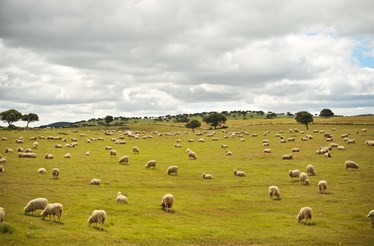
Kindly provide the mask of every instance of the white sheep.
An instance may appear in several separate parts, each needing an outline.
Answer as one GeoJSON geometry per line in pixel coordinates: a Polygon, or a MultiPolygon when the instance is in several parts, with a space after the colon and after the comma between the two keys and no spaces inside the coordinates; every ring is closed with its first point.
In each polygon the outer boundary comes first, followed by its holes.
{"type": "Polygon", "coordinates": [[[297,178],[300,176],[300,170],[296,169],[294,170],[289,170],[289,175],[292,179],[297,178]]]}
{"type": "Polygon", "coordinates": [[[371,219],[370,220],[373,228],[374,226],[374,210],[372,210],[368,213],[367,217],[371,219]]]}
{"type": "Polygon", "coordinates": [[[310,207],[304,207],[302,208],[301,208],[296,218],[297,218],[299,223],[304,219],[305,219],[307,224],[308,224],[308,219],[311,224],[312,216],[313,213],[312,210],[310,207]]]}
{"type": "Polygon", "coordinates": [[[28,203],[24,208],[25,215],[26,214],[32,211],[32,215],[35,210],[40,209],[44,210],[47,206],[48,204],[48,200],[45,198],[37,198],[28,202],[28,203]]]}
{"type": "Polygon", "coordinates": [[[308,178],[308,175],[304,172],[300,172],[300,173],[299,177],[301,182],[305,184],[305,182],[308,178]]]}
{"type": "Polygon", "coordinates": [[[0,222],[1,224],[4,220],[5,216],[5,209],[2,207],[0,207],[0,222]]]}
{"type": "Polygon", "coordinates": [[[291,154],[286,154],[282,156],[282,159],[285,160],[289,160],[293,159],[293,155],[291,154]]]}
{"type": "Polygon", "coordinates": [[[264,149],[263,152],[266,153],[271,153],[271,149],[264,149]]]}
{"type": "Polygon", "coordinates": [[[133,154],[139,154],[139,148],[136,146],[134,146],[132,150],[133,152],[133,154]]]}
{"type": "Polygon", "coordinates": [[[308,178],[304,180],[306,181],[303,182],[304,185],[309,186],[310,184],[310,180],[308,178]]]}
{"type": "Polygon", "coordinates": [[[41,174],[45,174],[46,173],[46,169],[42,167],[38,169],[37,172],[41,174]]]}
{"type": "Polygon", "coordinates": [[[86,151],[88,152],[85,152],[86,157],[87,156],[91,155],[91,151],[86,151]]]}
{"type": "Polygon", "coordinates": [[[111,158],[112,156],[116,157],[117,152],[115,152],[117,151],[112,149],[111,148],[110,153],[111,158]]]}
{"type": "Polygon", "coordinates": [[[326,157],[329,158],[333,157],[332,156],[332,155],[330,151],[329,151],[323,155],[326,157]]]}
{"type": "Polygon", "coordinates": [[[204,173],[202,175],[203,179],[213,179],[213,175],[212,174],[208,174],[204,173]]]}
{"type": "Polygon", "coordinates": [[[191,150],[188,151],[188,156],[189,158],[194,160],[197,159],[197,154],[191,150]]]}
{"type": "Polygon", "coordinates": [[[46,153],[48,154],[45,155],[45,159],[52,159],[55,157],[51,154],[46,153]]]}
{"type": "Polygon", "coordinates": [[[150,160],[146,163],[145,168],[155,168],[156,166],[156,161],[154,160],[150,160]]]}
{"type": "Polygon", "coordinates": [[[44,219],[47,216],[49,216],[49,220],[51,220],[51,217],[52,215],[55,222],[55,216],[59,217],[58,218],[59,223],[60,221],[63,209],[63,205],[59,203],[50,203],[52,204],[48,204],[46,208],[41,212],[41,216],[44,221],[44,219]]]}
{"type": "Polygon", "coordinates": [[[162,198],[161,203],[162,204],[160,204],[165,211],[169,212],[173,205],[175,200],[173,195],[171,194],[165,194],[162,198]]]}
{"type": "Polygon", "coordinates": [[[92,179],[91,178],[90,185],[100,185],[101,184],[101,180],[96,178],[92,179]]]}
{"type": "Polygon", "coordinates": [[[119,161],[119,164],[128,164],[129,158],[128,156],[123,156],[119,159],[118,163],[119,161]]]}
{"type": "Polygon", "coordinates": [[[316,170],[314,166],[310,164],[309,163],[306,167],[306,172],[312,175],[312,176],[316,176],[317,174],[316,170]]]}
{"type": "Polygon", "coordinates": [[[320,193],[325,193],[327,188],[327,181],[323,180],[321,180],[318,182],[318,186],[320,193]]]}
{"type": "Polygon", "coordinates": [[[96,223],[96,227],[99,222],[99,229],[103,230],[103,226],[105,222],[106,218],[106,212],[103,210],[94,210],[88,220],[88,224],[91,225],[92,223],[96,223]]]}
{"type": "Polygon", "coordinates": [[[228,156],[232,156],[233,155],[232,151],[226,150],[225,155],[228,156]]]}
{"type": "Polygon", "coordinates": [[[64,156],[64,158],[71,158],[71,154],[70,153],[66,153],[64,156]]]}
{"type": "Polygon", "coordinates": [[[5,172],[5,169],[3,165],[0,165],[0,173],[5,172]]]}
{"type": "Polygon", "coordinates": [[[178,166],[169,166],[167,169],[167,174],[170,175],[172,174],[177,175],[178,173],[178,168],[179,170],[178,166]]]}
{"type": "Polygon", "coordinates": [[[246,173],[243,171],[239,171],[236,169],[234,169],[234,175],[237,176],[242,177],[246,176],[246,173]]]}
{"type": "Polygon", "coordinates": [[[123,193],[119,192],[118,191],[116,198],[116,202],[118,203],[127,204],[128,202],[128,198],[125,196],[121,194],[123,193]]]}
{"type": "Polygon", "coordinates": [[[292,147],[291,152],[300,152],[300,148],[293,148],[292,147]]]}
{"type": "Polygon", "coordinates": [[[60,171],[58,168],[53,168],[51,172],[52,172],[52,175],[53,179],[57,179],[59,177],[60,171]]]}
{"type": "Polygon", "coordinates": [[[13,153],[13,149],[11,148],[6,148],[5,151],[5,153],[13,153]]]}
{"type": "Polygon", "coordinates": [[[348,160],[346,162],[345,160],[346,171],[349,167],[350,169],[354,169],[358,170],[359,168],[359,166],[356,162],[348,160]]]}
{"type": "Polygon", "coordinates": [[[276,199],[280,199],[281,194],[278,187],[276,186],[269,186],[268,190],[270,198],[273,199],[273,196],[275,196],[278,198],[276,199]]]}
{"type": "Polygon", "coordinates": [[[340,145],[336,148],[339,150],[345,150],[345,147],[341,145],[340,145]]]}
{"type": "Polygon", "coordinates": [[[366,140],[365,143],[366,145],[370,146],[374,146],[374,140],[366,140]]]}

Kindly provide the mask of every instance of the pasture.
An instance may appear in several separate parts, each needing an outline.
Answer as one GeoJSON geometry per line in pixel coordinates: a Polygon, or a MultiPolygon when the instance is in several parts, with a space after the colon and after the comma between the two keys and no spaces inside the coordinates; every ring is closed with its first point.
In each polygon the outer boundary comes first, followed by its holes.
{"type": "Polygon", "coordinates": [[[238,125],[222,130],[205,130],[197,129],[193,132],[182,127],[137,124],[132,130],[140,130],[139,139],[130,137],[122,130],[126,144],[115,144],[110,138],[120,138],[120,128],[112,135],[105,135],[103,131],[94,128],[62,129],[55,129],[19,131],[0,130],[0,136],[8,139],[0,142],[0,154],[7,158],[7,163],[2,164],[6,171],[0,174],[0,205],[6,212],[4,224],[0,225],[0,245],[167,245],[300,245],[374,245],[374,230],[366,216],[374,207],[374,146],[365,145],[365,140],[374,140],[374,125],[310,125],[308,132],[303,125],[286,124],[278,125],[238,125]],[[57,202],[63,204],[64,208],[60,223],[41,219],[39,210],[33,215],[25,215],[23,209],[30,200],[39,197],[45,197],[52,203],[57,202]],[[318,176],[309,176],[310,185],[306,186],[297,181],[292,181],[287,171],[295,168],[305,172],[306,164],[314,164],[318,176]],[[316,150],[331,143],[324,140],[323,131],[331,133],[334,138],[333,142],[345,146],[346,150],[333,149],[331,158],[314,154],[316,150]],[[87,225],[87,220],[94,209],[104,209],[108,215],[103,230],[87,225]],[[310,206],[314,213],[311,225],[297,222],[296,216],[300,208],[310,206]],[[17,147],[31,148],[34,141],[39,143],[38,149],[33,149],[38,158],[18,158],[17,147]],[[162,196],[171,192],[176,199],[171,212],[166,212],[159,207],[162,196]],[[282,195],[280,200],[269,199],[268,188],[271,184],[278,186],[282,195]],[[359,171],[345,170],[345,160],[353,160],[360,165],[359,171]],[[115,200],[118,190],[130,199],[127,205],[117,204],[115,200]],[[318,180],[326,180],[329,186],[326,194],[320,194],[317,187],[318,180]],[[179,165],[179,173],[175,176],[168,176],[165,169],[172,165],[179,165]],[[293,153],[293,160],[282,160],[282,155],[290,154],[293,147],[301,148],[299,153],[293,153]],[[355,144],[347,144],[340,136],[344,133],[349,133],[349,138],[356,140],[355,144]],[[186,151],[187,147],[197,153],[197,160],[189,160],[186,151]],[[145,169],[146,162],[152,159],[158,161],[155,169],[145,169]],[[51,170],[57,166],[61,172],[58,180],[52,179],[51,170]],[[129,164],[120,166],[118,159],[124,155],[129,156],[129,164]],[[64,147],[73,137],[79,141],[75,148],[64,147]],[[110,146],[117,151],[117,157],[111,157],[104,146],[110,146]],[[296,141],[281,143],[277,133],[287,138],[294,137],[296,141]],[[233,175],[234,168],[246,172],[246,177],[237,177],[233,175]],[[88,184],[92,178],[102,179],[101,185],[95,186],[88,184]],[[202,177],[203,172],[212,174],[214,179],[205,181],[202,177]],[[40,139],[40,136],[60,136],[61,140],[40,139]],[[132,154],[132,146],[140,147],[140,154],[132,154]],[[47,169],[46,175],[36,173],[41,166],[47,169]],[[43,159],[46,153],[53,154],[54,160],[43,159]],[[177,139],[181,140],[182,148],[174,148],[177,139]],[[301,141],[304,135],[313,135],[313,139],[301,141]],[[270,146],[263,147],[263,139],[270,140],[270,146]],[[23,136],[24,144],[16,143],[16,139],[23,136]],[[13,153],[4,153],[6,147],[14,149],[13,153]],[[225,156],[225,150],[233,151],[233,156],[225,156]],[[305,133],[288,131],[296,127],[305,133]],[[231,136],[232,131],[241,132],[240,136],[231,136]],[[270,148],[273,153],[263,153],[264,148],[270,148]],[[70,159],[63,158],[66,153],[72,154],[70,159]],[[204,138],[206,142],[198,142],[198,138],[204,138]],[[55,144],[61,144],[63,148],[55,148],[55,144]],[[87,138],[96,139],[88,144],[87,138]],[[228,148],[221,148],[221,144],[227,144],[228,148]],[[211,138],[207,135],[212,132],[216,132],[211,138]],[[37,140],[29,140],[34,135],[37,140]],[[84,154],[91,150],[90,156],[84,154]],[[97,140],[100,136],[105,140],[97,140]]]}

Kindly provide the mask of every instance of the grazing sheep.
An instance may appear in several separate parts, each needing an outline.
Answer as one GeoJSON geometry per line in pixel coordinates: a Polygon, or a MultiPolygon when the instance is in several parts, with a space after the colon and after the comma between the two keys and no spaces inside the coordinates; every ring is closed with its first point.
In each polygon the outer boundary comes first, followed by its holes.
{"type": "Polygon", "coordinates": [[[347,142],[347,144],[354,144],[355,143],[355,139],[349,139],[345,142],[347,142]]]}
{"type": "Polygon", "coordinates": [[[194,152],[190,150],[188,152],[188,156],[189,158],[194,160],[197,159],[197,154],[194,152]]]}
{"type": "Polygon", "coordinates": [[[374,210],[372,210],[368,213],[367,217],[371,219],[370,220],[373,228],[374,226],[374,210]]]}
{"type": "Polygon", "coordinates": [[[308,219],[311,224],[312,217],[312,213],[313,213],[311,208],[309,207],[304,207],[302,208],[301,208],[296,218],[297,218],[299,223],[304,219],[306,220],[306,224],[308,224],[308,219]]]}
{"type": "Polygon", "coordinates": [[[100,185],[101,184],[101,180],[99,179],[94,178],[94,180],[93,178],[90,182],[90,185],[100,185]]]}
{"type": "Polygon", "coordinates": [[[175,200],[173,195],[171,194],[165,194],[162,198],[161,203],[162,204],[160,204],[165,211],[169,212],[173,205],[175,200]]]}
{"type": "Polygon", "coordinates": [[[110,153],[111,158],[112,156],[116,157],[117,152],[115,152],[117,151],[112,149],[111,148],[110,153]]]}
{"type": "Polygon", "coordinates": [[[349,167],[350,169],[354,169],[358,170],[359,168],[359,166],[356,162],[348,160],[346,162],[345,160],[346,171],[349,167]]]}
{"type": "Polygon", "coordinates": [[[5,157],[1,157],[0,155],[0,163],[7,163],[7,158],[5,157]]]}
{"type": "Polygon", "coordinates": [[[225,155],[228,156],[232,156],[233,154],[231,151],[227,150],[226,149],[225,155]]]}
{"type": "Polygon", "coordinates": [[[132,150],[133,152],[133,154],[139,154],[139,148],[136,146],[134,146],[132,150]]]}
{"type": "Polygon", "coordinates": [[[204,138],[200,138],[199,140],[198,138],[198,142],[205,142],[205,139],[204,138]]]}
{"type": "Polygon", "coordinates": [[[320,193],[325,193],[327,188],[327,181],[323,180],[321,180],[318,182],[318,186],[320,193]]]}
{"type": "Polygon", "coordinates": [[[47,216],[49,216],[49,220],[51,220],[51,215],[53,216],[54,222],[55,220],[55,216],[59,217],[58,218],[59,223],[60,221],[63,209],[63,205],[59,203],[50,203],[52,204],[48,204],[46,208],[41,212],[41,216],[44,221],[44,219],[47,216]]]}
{"type": "Polygon", "coordinates": [[[53,179],[57,179],[59,177],[60,171],[58,168],[53,168],[52,171],[52,175],[53,179]]]}
{"type": "Polygon", "coordinates": [[[180,144],[175,144],[175,148],[182,148],[182,145],[180,144]]]}
{"type": "Polygon", "coordinates": [[[13,153],[13,149],[11,148],[6,148],[5,151],[5,153],[13,153]]]}
{"type": "Polygon", "coordinates": [[[64,156],[64,158],[71,158],[71,154],[70,153],[66,153],[64,156]]]}
{"type": "Polygon", "coordinates": [[[44,168],[40,168],[36,171],[41,174],[45,174],[46,173],[46,169],[44,168]]]}
{"type": "Polygon", "coordinates": [[[0,207],[0,222],[1,224],[4,220],[5,216],[5,209],[2,207],[0,207]]]}
{"type": "Polygon", "coordinates": [[[242,177],[246,176],[246,173],[243,171],[239,171],[236,169],[234,169],[234,175],[237,176],[242,177]]]}
{"type": "Polygon", "coordinates": [[[112,150],[112,147],[110,146],[105,146],[105,150],[112,150]]]}
{"type": "Polygon", "coordinates": [[[306,179],[305,180],[302,184],[306,185],[307,186],[311,185],[310,184],[310,180],[308,178],[306,179]]]}
{"type": "Polygon", "coordinates": [[[300,148],[293,148],[292,147],[291,152],[300,152],[300,148]]]}
{"type": "Polygon", "coordinates": [[[374,140],[366,140],[365,143],[366,145],[370,146],[374,146],[374,140]]]}
{"type": "Polygon", "coordinates": [[[306,167],[306,172],[312,175],[312,176],[316,176],[317,175],[316,170],[314,166],[310,164],[309,163],[306,167]]]}
{"type": "Polygon", "coordinates": [[[4,169],[3,165],[0,165],[0,173],[5,172],[5,167],[4,169]]]}
{"type": "Polygon", "coordinates": [[[55,148],[62,148],[62,145],[61,144],[57,144],[56,143],[55,148]]]}
{"type": "Polygon", "coordinates": [[[202,175],[203,179],[213,179],[213,175],[204,173],[202,175]]]}
{"type": "Polygon", "coordinates": [[[33,148],[36,149],[37,149],[39,144],[37,143],[39,142],[34,142],[33,144],[33,148]]]}
{"type": "Polygon", "coordinates": [[[103,210],[94,210],[88,220],[88,224],[91,225],[92,223],[96,223],[96,227],[99,222],[99,229],[102,230],[103,230],[103,226],[105,222],[106,218],[106,212],[103,210]]]}
{"type": "Polygon", "coordinates": [[[47,206],[48,204],[48,200],[45,198],[37,198],[30,201],[29,202],[24,208],[25,215],[26,214],[32,211],[32,215],[35,210],[40,209],[44,210],[47,206]]]}
{"type": "Polygon", "coordinates": [[[117,193],[116,202],[118,203],[127,204],[128,202],[128,198],[125,196],[121,194],[123,193],[119,192],[117,193]]]}
{"type": "Polygon", "coordinates": [[[300,170],[296,169],[294,170],[289,170],[289,175],[292,179],[297,178],[300,176],[300,170]]]}
{"type": "Polygon", "coordinates": [[[88,151],[84,154],[87,156],[91,155],[91,151],[88,151]]]}
{"type": "Polygon", "coordinates": [[[155,168],[156,166],[156,161],[154,160],[150,160],[146,163],[145,168],[155,168]]]}
{"type": "Polygon", "coordinates": [[[308,179],[308,175],[304,172],[300,172],[300,173],[299,177],[301,182],[304,183],[306,183],[304,182],[308,179]]]}
{"type": "Polygon", "coordinates": [[[51,154],[46,153],[48,154],[45,155],[45,159],[52,159],[55,157],[51,154]]]}
{"type": "Polygon", "coordinates": [[[228,145],[226,144],[221,144],[221,148],[228,148],[228,145]]]}
{"type": "Polygon", "coordinates": [[[339,150],[345,150],[345,147],[340,145],[336,148],[339,150]]]}
{"type": "Polygon", "coordinates": [[[286,154],[282,156],[282,159],[285,160],[289,160],[293,159],[293,155],[291,154],[286,154]]]}
{"type": "Polygon", "coordinates": [[[264,149],[263,152],[266,153],[271,153],[271,149],[264,149]]]}
{"type": "Polygon", "coordinates": [[[172,174],[177,175],[178,171],[178,166],[169,166],[167,170],[167,174],[170,175],[172,174]]]}
{"type": "Polygon", "coordinates": [[[118,163],[119,161],[119,164],[128,164],[129,158],[128,156],[123,156],[119,159],[118,163]]]}
{"type": "Polygon", "coordinates": [[[269,186],[269,189],[268,190],[270,198],[273,199],[273,196],[276,196],[278,200],[279,199],[280,199],[281,194],[278,187],[276,186],[269,186]]]}
{"type": "Polygon", "coordinates": [[[329,158],[333,157],[332,156],[332,155],[330,151],[329,151],[323,155],[326,157],[329,158]]]}

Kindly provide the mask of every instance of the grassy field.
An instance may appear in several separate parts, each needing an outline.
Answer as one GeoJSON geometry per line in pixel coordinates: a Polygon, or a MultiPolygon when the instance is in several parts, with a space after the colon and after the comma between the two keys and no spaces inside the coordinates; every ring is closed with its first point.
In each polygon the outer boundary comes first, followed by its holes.
{"type": "Polygon", "coordinates": [[[6,208],[5,222],[0,227],[0,245],[120,245],[300,245],[374,245],[374,231],[366,215],[374,206],[374,198],[372,190],[374,186],[374,148],[364,144],[365,140],[374,140],[374,119],[370,117],[358,120],[372,125],[335,125],[330,122],[310,125],[310,129],[303,134],[289,131],[290,127],[305,131],[305,126],[285,123],[269,124],[246,124],[247,120],[227,121],[228,131],[215,130],[218,141],[212,141],[205,130],[201,136],[177,125],[134,124],[127,126],[134,130],[146,131],[137,139],[125,136],[126,145],[118,145],[111,141],[112,137],[119,139],[120,132],[109,137],[97,128],[64,129],[0,131],[0,137],[8,137],[7,141],[0,141],[0,153],[8,158],[4,173],[0,173],[0,206],[6,208]],[[58,202],[65,206],[60,224],[39,218],[40,210],[33,216],[24,214],[23,209],[28,201],[38,197],[46,197],[51,203],[58,202]],[[324,140],[322,133],[314,133],[313,130],[325,130],[334,135],[334,142],[346,147],[345,151],[332,150],[332,158],[316,155],[315,150],[330,143],[324,140]],[[313,164],[317,170],[317,176],[309,176],[312,185],[306,186],[288,177],[288,169],[298,169],[305,171],[306,164],[313,164]],[[86,223],[93,209],[104,209],[107,213],[107,220],[102,231],[86,223]],[[38,157],[34,159],[19,158],[16,149],[20,146],[24,148],[31,147],[34,140],[28,139],[35,135],[40,146],[34,150],[38,157]],[[297,223],[296,216],[300,208],[309,205],[314,213],[312,224],[297,223]],[[160,208],[161,197],[167,193],[172,193],[176,199],[172,212],[168,213],[160,208]],[[271,185],[278,185],[282,194],[282,200],[270,200],[267,189],[271,185]],[[355,160],[360,166],[359,171],[345,171],[344,160],[355,160]],[[328,194],[319,194],[317,186],[318,181],[324,179],[329,183],[328,194]],[[130,199],[127,205],[116,204],[115,199],[119,190],[130,199]],[[78,147],[55,149],[55,143],[64,145],[71,142],[71,138],[78,138],[78,147]],[[178,176],[168,176],[165,171],[169,165],[179,165],[178,176]],[[281,160],[282,154],[290,154],[293,147],[299,147],[301,151],[294,154],[294,160],[281,160]],[[274,136],[283,129],[285,138],[295,137],[295,142],[280,143],[279,137],[274,136]],[[357,140],[355,144],[346,144],[340,136],[344,133],[350,133],[349,137],[357,140]],[[157,162],[156,169],[144,169],[145,162],[154,158],[157,162]],[[198,154],[197,160],[189,160],[185,149],[190,148],[198,154]],[[55,166],[61,170],[60,179],[52,179],[50,172],[55,166]],[[117,161],[121,155],[129,155],[129,165],[119,165],[117,161]],[[60,136],[68,141],[39,139],[39,136],[60,136]],[[104,146],[112,146],[117,152],[117,157],[111,157],[104,146]],[[235,168],[246,172],[246,177],[237,177],[232,174],[235,168]],[[103,183],[99,186],[89,185],[91,178],[99,178],[103,183]],[[202,172],[212,173],[214,180],[202,180],[202,172]],[[226,144],[234,156],[226,156],[221,144],[226,144]],[[230,137],[230,131],[242,131],[242,137],[230,137]],[[309,133],[315,138],[304,142],[299,138],[309,133]],[[85,139],[103,137],[105,140],[87,143],[85,139]],[[36,172],[39,167],[47,168],[47,174],[41,175],[36,172]],[[55,155],[53,160],[43,159],[46,152],[55,155]],[[140,150],[138,156],[132,153],[132,146],[138,146],[140,150]],[[270,139],[270,147],[262,146],[262,139],[270,139]],[[23,136],[25,144],[16,144],[15,139],[23,136]],[[174,148],[177,139],[181,139],[182,148],[174,148]],[[272,154],[263,154],[264,148],[272,148],[272,154]],[[13,148],[14,153],[3,153],[6,147],[13,148]],[[73,158],[64,160],[63,155],[69,152],[73,158]],[[196,141],[201,137],[206,139],[204,143],[196,141]],[[90,156],[85,155],[85,151],[92,151],[90,156]],[[267,136],[262,136],[266,130],[270,132],[267,136]],[[145,135],[153,138],[142,139],[145,135]],[[188,144],[190,138],[195,140],[188,144]],[[366,133],[360,130],[366,128],[366,133]],[[258,136],[252,137],[255,132],[258,136]]]}

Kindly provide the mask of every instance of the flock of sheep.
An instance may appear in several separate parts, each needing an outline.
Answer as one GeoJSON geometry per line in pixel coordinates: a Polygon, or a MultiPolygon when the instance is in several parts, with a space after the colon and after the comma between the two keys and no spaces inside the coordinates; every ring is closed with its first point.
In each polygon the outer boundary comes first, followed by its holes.
{"type": "MultiPolygon", "coordinates": [[[[43,220],[48,216],[50,221],[52,215],[55,222],[55,215],[60,223],[63,210],[63,205],[59,203],[48,203],[47,198],[37,198],[30,201],[24,208],[25,214],[41,209],[40,215],[43,220]]],[[[317,170],[313,165],[309,164],[305,167],[305,172],[298,169],[290,170],[288,173],[292,180],[297,180],[306,185],[310,185],[309,176],[317,176],[317,170]]],[[[333,135],[325,131],[322,132],[326,142],[330,142],[327,146],[323,146],[316,150],[316,154],[322,154],[327,158],[332,158],[332,149],[345,150],[344,146],[333,143],[333,135]]],[[[144,135],[146,132],[131,132],[101,131],[106,135],[112,135],[119,133],[118,139],[112,137],[111,140],[116,144],[126,144],[125,136],[137,139],[143,134],[143,138],[152,138],[152,135],[144,135]]],[[[94,210],[88,219],[88,225],[95,223],[99,225],[98,229],[103,229],[107,214],[105,210],[94,210]]],[[[33,149],[38,149],[37,137],[33,137],[29,139],[34,141],[31,148],[27,148],[17,147],[18,158],[37,158],[37,154],[33,153],[33,149]]],[[[302,207],[296,217],[299,222],[306,219],[306,224],[310,224],[313,216],[312,208],[308,207],[302,207]]],[[[172,209],[175,199],[172,194],[167,194],[162,197],[160,204],[164,210],[168,212],[172,209]]],[[[279,187],[272,185],[268,187],[268,193],[271,199],[281,199],[281,193],[279,187]]],[[[320,193],[326,193],[329,183],[325,180],[319,180],[317,186],[320,193]]],[[[230,132],[224,138],[240,137],[240,141],[245,141],[244,135],[249,134],[245,132],[230,132]]],[[[346,171],[347,169],[359,170],[359,165],[354,161],[348,160],[344,162],[346,171]]],[[[116,203],[128,204],[128,198],[118,191],[116,198],[116,203]]],[[[272,153],[269,140],[265,139],[261,142],[265,148],[263,151],[266,155],[272,153]]],[[[178,175],[178,165],[172,165],[167,168],[166,173],[169,175],[178,175]]],[[[195,151],[188,148],[186,151],[188,160],[196,160],[198,156],[195,151]]],[[[7,164],[7,157],[0,155],[0,170],[0,174],[5,172],[4,164],[7,164]]],[[[282,136],[282,132],[275,135],[280,138],[280,143],[294,142],[296,138],[292,137],[287,139],[282,136]]],[[[78,146],[78,139],[72,138],[72,142],[64,144],[66,148],[74,148],[78,146]]],[[[58,179],[60,175],[60,169],[56,167],[51,170],[52,179],[58,179]]],[[[348,134],[344,134],[340,137],[348,144],[355,144],[355,139],[350,139],[348,134]]],[[[39,136],[39,139],[56,140],[65,142],[68,140],[61,137],[50,137],[39,136]]],[[[156,168],[157,160],[149,160],[145,165],[145,169],[152,168],[156,168]]],[[[105,146],[105,150],[108,150],[110,157],[117,157],[117,151],[109,146],[105,146]]],[[[120,156],[118,163],[124,165],[129,164],[129,156],[120,156]]],[[[232,156],[233,152],[227,149],[228,144],[220,144],[221,148],[225,149],[225,156],[232,156]]],[[[234,169],[233,174],[239,177],[245,177],[246,173],[241,170],[234,169]]],[[[5,209],[0,206],[0,223],[4,221],[5,213],[5,209]]],[[[202,172],[202,179],[213,179],[213,174],[202,172]]],[[[94,177],[90,182],[91,185],[101,185],[101,180],[94,177]]],[[[212,141],[219,141],[214,132],[209,132],[206,136],[211,137],[212,141]]],[[[370,218],[373,228],[374,226],[374,209],[366,216],[370,218]]],[[[284,154],[281,159],[286,160],[293,160],[293,154],[284,154]]],[[[301,137],[301,141],[308,141],[314,138],[311,134],[301,137]]],[[[104,140],[104,138],[86,138],[86,143],[90,143],[97,140],[104,140]]],[[[177,139],[174,148],[182,148],[181,140],[177,139]]],[[[139,154],[141,150],[136,146],[132,148],[133,154],[139,154]]],[[[44,174],[48,171],[41,166],[37,171],[40,174],[44,174]]],[[[23,144],[25,140],[21,137],[16,139],[16,144],[23,144]]],[[[51,153],[46,153],[44,159],[53,159],[54,157],[51,153]]],[[[369,146],[374,146],[374,140],[368,140],[364,143],[369,146]]],[[[10,154],[14,152],[13,149],[6,147],[5,153],[10,154]]],[[[290,152],[295,153],[300,152],[300,148],[292,148],[290,152]]],[[[67,153],[62,157],[67,158],[72,158],[71,153],[67,153]]],[[[199,137],[198,142],[204,143],[206,139],[199,137]]],[[[62,144],[55,144],[55,148],[63,148],[62,144]]],[[[290,129],[290,132],[300,132],[296,129],[290,129]]],[[[0,141],[7,141],[7,137],[2,137],[0,141]]],[[[87,151],[84,155],[91,155],[91,151],[87,151]]],[[[203,133],[197,132],[196,136],[202,136],[203,133]]],[[[152,132],[156,134],[162,137],[162,133],[152,132]]],[[[194,139],[189,139],[188,143],[194,142],[194,139]]],[[[265,132],[264,135],[268,135],[271,132],[265,132]]],[[[85,137],[85,134],[81,134],[80,137],[85,137]]],[[[252,134],[252,138],[258,135],[252,134]]],[[[224,133],[228,133],[225,129],[224,133]]]]}

